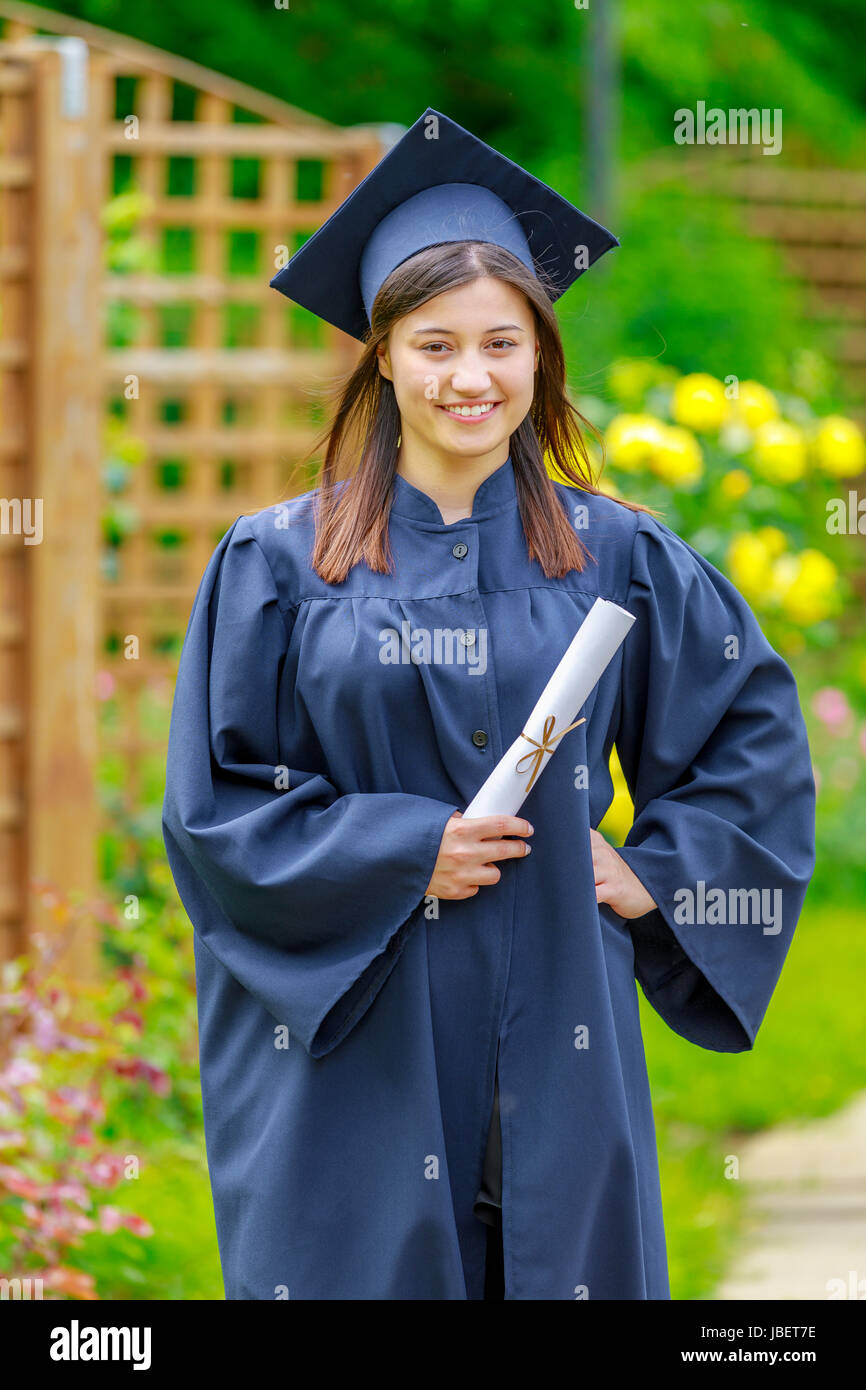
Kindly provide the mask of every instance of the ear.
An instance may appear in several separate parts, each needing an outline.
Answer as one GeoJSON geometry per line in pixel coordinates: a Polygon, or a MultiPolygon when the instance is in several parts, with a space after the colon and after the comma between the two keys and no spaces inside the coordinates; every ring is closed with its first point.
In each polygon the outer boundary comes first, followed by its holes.
{"type": "Polygon", "coordinates": [[[393,380],[388,359],[387,349],[384,344],[380,344],[376,350],[376,355],[380,374],[388,380],[393,380]]]}

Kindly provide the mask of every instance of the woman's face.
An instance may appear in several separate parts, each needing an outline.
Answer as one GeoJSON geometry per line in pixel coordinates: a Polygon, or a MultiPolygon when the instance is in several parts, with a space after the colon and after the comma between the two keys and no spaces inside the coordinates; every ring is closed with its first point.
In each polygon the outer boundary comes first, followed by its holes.
{"type": "Polygon", "coordinates": [[[523,294],[501,280],[485,276],[432,298],[394,324],[384,345],[378,349],[380,372],[392,381],[401,418],[402,448],[428,456],[480,459],[489,454],[492,462],[506,459],[510,437],[530,411],[534,390],[537,343],[533,313],[523,294]]]}

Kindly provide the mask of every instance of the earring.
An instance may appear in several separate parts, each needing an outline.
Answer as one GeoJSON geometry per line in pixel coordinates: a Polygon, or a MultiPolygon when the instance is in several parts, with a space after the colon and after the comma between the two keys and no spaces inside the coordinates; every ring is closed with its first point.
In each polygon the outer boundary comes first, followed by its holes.
{"type": "Polygon", "coordinates": [[[402,437],[401,433],[398,437],[397,444],[398,449],[401,446],[402,442],[402,437]]]}

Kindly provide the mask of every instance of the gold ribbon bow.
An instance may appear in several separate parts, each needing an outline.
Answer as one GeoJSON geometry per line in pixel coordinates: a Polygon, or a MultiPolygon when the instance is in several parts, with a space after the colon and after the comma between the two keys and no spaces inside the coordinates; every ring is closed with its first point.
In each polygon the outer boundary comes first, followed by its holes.
{"type": "Polygon", "coordinates": [[[552,732],[555,725],[555,715],[551,714],[546,717],[543,728],[543,738],[540,744],[522,730],[520,735],[534,745],[534,750],[520,757],[516,765],[516,771],[520,772],[522,763],[529,759],[535,759],[535,764],[526,789],[527,793],[531,788],[540,768],[545,753],[554,751],[553,744],[565,734],[582,723],[586,722],[585,717],[576,721],[552,736],[552,732]]]}

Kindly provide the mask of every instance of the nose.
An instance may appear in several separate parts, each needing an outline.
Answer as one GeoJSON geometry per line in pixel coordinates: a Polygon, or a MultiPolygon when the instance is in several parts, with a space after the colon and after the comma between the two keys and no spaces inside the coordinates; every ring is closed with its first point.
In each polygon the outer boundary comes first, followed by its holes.
{"type": "Polygon", "coordinates": [[[466,353],[454,364],[451,376],[451,387],[457,393],[477,397],[489,390],[491,383],[490,373],[484,360],[472,353],[466,353]]]}

